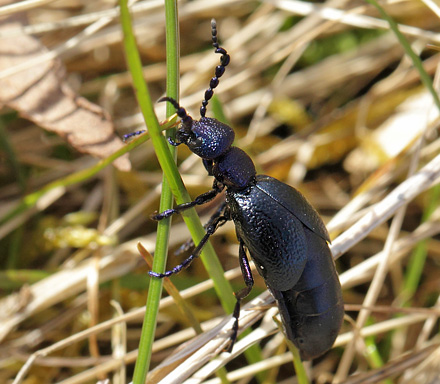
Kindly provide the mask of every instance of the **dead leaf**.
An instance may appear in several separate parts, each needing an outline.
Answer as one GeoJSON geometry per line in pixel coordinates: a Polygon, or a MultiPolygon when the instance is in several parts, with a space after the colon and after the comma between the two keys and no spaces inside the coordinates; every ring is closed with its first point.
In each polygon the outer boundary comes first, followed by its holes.
{"type": "MultiPolygon", "coordinates": [[[[5,78],[0,79],[0,103],[18,111],[21,115],[37,124],[43,128],[56,133],[67,140],[78,151],[100,158],[105,158],[122,147],[123,143],[119,137],[115,135],[113,124],[109,115],[99,106],[75,94],[66,81],[64,75],[64,68],[60,60],[50,60],[32,68],[26,69],[5,78]]],[[[0,71],[5,70],[24,63],[48,52],[47,48],[40,43],[38,39],[24,34],[8,38],[3,38],[0,45],[0,71]]],[[[14,19],[8,18],[0,22],[0,31],[4,32],[9,28],[18,29],[22,24],[14,14],[14,19]]],[[[114,164],[119,170],[128,171],[131,167],[127,154],[115,160],[114,164]]]]}

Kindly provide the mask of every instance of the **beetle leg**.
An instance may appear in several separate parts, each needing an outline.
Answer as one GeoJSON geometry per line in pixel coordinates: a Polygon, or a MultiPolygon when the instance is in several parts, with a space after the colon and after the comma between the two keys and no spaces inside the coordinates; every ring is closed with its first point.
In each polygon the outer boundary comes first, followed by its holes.
{"type": "Polygon", "coordinates": [[[234,309],[233,316],[235,319],[232,329],[232,334],[230,339],[230,343],[226,351],[230,353],[237,338],[239,326],[239,318],[240,312],[241,300],[248,296],[252,289],[254,282],[252,273],[246,253],[245,248],[243,241],[239,237],[239,261],[241,270],[244,280],[246,286],[239,291],[235,293],[236,301],[237,299],[234,309]]]}
{"type": "MultiPolygon", "coordinates": [[[[226,202],[223,202],[213,215],[211,217],[208,221],[208,222],[204,224],[204,226],[205,232],[209,226],[213,223],[215,219],[221,215],[222,215],[224,208],[225,210],[226,202]]],[[[175,254],[173,255],[177,256],[187,251],[195,245],[193,239],[190,239],[187,241],[173,253],[175,254]]],[[[226,223],[226,220],[225,222],[219,225],[220,226],[226,223]]]]}
{"type": "Polygon", "coordinates": [[[129,138],[140,135],[145,132],[147,131],[145,130],[141,130],[139,131],[131,132],[131,133],[123,135],[123,142],[125,143],[129,138]]]}
{"type": "Polygon", "coordinates": [[[211,160],[203,159],[203,164],[208,173],[209,176],[213,176],[213,170],[212,172],[213,165],[213,161],[211,160]]]}
{"type": "Polygon", "coordinates": [[[170,270],[163,273],[158,273],[151,271],[148,272],[150,276],[161,278],[167,277],[171,275],[175,274],[188,267],[194,259],[199,257],[202,250],[211,235],[213,235],[218,228],[226,223],[229,219],[224,216],[220,216],[215,218],[211,224],[206,228],[206,233],[198,245],[194,250],[192,254],[180,264],[170,270]]]}
{"type": "Polygon", "coordinates": [[[171,209],[166,210],[162,212],[151,216],[151,220],[159,221],[177,213],[181,213],[181,212],[198,205],[202,205],[210,201],[220,193],[225,187],[215,181],[214,180],[213,189],[198,196],[193,201],[186,203],[181,204],[171,209]]]}

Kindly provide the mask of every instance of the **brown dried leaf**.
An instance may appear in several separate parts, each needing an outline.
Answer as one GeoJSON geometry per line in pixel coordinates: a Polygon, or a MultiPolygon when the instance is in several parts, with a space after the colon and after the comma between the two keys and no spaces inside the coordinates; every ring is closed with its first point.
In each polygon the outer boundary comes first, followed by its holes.
{"type": "MultiPolygon", "coordinates": [[[[124,143],[115,135],[113,124],[109,115],[99,106],[90,102],[74,93],[64,78],[64,68],[59,60],[50,60],[4,78],[0,78],[0,103],[18,111],[21,115],[34,122],[43,128],[56,133],[67,140],[74,147],[79,151],[104,159],[122,147],[124,143]]],[[[0,46],[0,71],[10,69],[49,52],[35,37],[25,35],[2,39],[0,46]]],[[[114,164],[119,170],[128,171],[131,167],[127,154],[115,160],[114,164]]],[[[0,22],[0,32],[12,28],[19,28],[21,23],[9,18],[0,22]]]]}

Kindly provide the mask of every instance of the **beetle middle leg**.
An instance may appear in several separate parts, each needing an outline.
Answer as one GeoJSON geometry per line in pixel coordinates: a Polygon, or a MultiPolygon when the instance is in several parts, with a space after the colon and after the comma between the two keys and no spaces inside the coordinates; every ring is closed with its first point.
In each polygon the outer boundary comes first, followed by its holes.
{"type": "Polygon", "coordinates": [[[232,334],[230,339],[230,343],[226,351],[230,353],[232,350],[238,334],[240,309],[241,305],[241,300],[248,296],[251,291],[254,284],[253,276],[249,262],[246,254],[245,247],[243,242],[239,237],[239,262],[244,281],[246,286],[239,291],[235,293],[236,301],[233,313],[233,317],[235,320],[232,329],[232,334]]]}
{"type": "Polygon", "coordinates": [[[209,239],[209,237],[213,235],[219,227],[225,224],[230,219],[224,215],[219,214],[211,223],[211,224],[206,227],[206,233],[191,255],[180,264],[170,270],[163,273],[158,273],[151,271],[148,272],[150,276],[161,278],[167,277],[171,275],[175,274],[188,267],[194,259],[198,258],[203,248],[209,239]]]}
{"type": "MultiPolygon", "coordinates": [[[[213,215],[210,218],[203,226],[205,230],[206,231],[209,226],[213,223],[216,218],[222,215],[224,210],[226,206],[226,202],[223,202],[213,215]]],[[[190,238],[190,239],[180,246],[174,253],[175,257],[187,251],[193,247],[195,246],[194,240],[190,238]]]]}

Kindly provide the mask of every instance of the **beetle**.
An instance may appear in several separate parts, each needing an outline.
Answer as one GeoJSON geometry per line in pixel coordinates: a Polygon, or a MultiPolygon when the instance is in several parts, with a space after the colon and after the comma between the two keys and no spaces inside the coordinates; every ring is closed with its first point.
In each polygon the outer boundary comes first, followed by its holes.
{"type": "Polygon", "coordinates": [[[213,118],[206,117],[206,108],[230,60],[227,51],[218,45],[216,22],[211,20],[212,40],[215,52],[221,54],[220,64],[215,68],[215,75],[210,82],[210,87],[206,90],[200,111],[200,120],[194,120],[173,98],[163,97],[159,101],[172,103],[181,122],[175,141],[169,140],[174,147],[183,144],[201,158],[209,175],[214,177],[212,190],[197,196],[194,201],[182,204],[152,216],[153,220],[160,220],[195,206],[205,204],[225,189],[226,199],[205,226],[206,233],[191,255],[180,264],[165,273],[148,272],[151,276],[162,278],[177,273],[188,266],[198,256],[211,235],[222,225],[231,220],[234,222],[239,246],[239,261],[246,287],[235,293],[237,299],[233,314],[235,321],[228,351],[231,351],[238,332],[240,303],[250,292],[254,282],[247,255],[247,251],[277,303],[286,335],[299,350],[302,359],[309,360],[320,356],[332,347],[341,326],[344,314],[341,287],[329,247],[330,239],[326,228],[318,213],[298,190],[270,176],[256,174],[255,167],[250,157],[241,149],[232,145],[235,135],[231,127],[213,118]]]}

